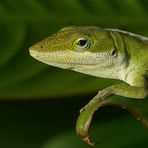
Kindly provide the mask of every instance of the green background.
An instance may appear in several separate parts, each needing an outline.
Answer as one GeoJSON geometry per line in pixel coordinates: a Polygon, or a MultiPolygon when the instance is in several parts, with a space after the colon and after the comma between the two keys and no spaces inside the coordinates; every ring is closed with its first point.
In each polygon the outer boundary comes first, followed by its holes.
{"type": "MultiPolygon", "coordinates": [[[[69,25],[94,25],[106,28],[116,28],[130,31],[141,35],[148,36],[148,0],[83,0],[0,0],[0,148],[74,148],[76,147],[85,148],[89,147],[78,138],[75,131],[75,124],[79,113],[79,109],[83,106],[98,92],[96,91],[117,82],[114,80],[108,80],[96,78],[66,70],[63,70],[45,65],[35,60],[29,56],[28,48],[37,42],[57,31],[63,27],[69,25]]],[[[118,108],[110,107],[104,107],[96,113],[91,130],[91,134],[94,138],[102,141],[102,145],[97,145],[96,147],[108,148],[109,147],[117,148],[146,147],[148,146],[148,131],[127,112],[118,108]]]]}

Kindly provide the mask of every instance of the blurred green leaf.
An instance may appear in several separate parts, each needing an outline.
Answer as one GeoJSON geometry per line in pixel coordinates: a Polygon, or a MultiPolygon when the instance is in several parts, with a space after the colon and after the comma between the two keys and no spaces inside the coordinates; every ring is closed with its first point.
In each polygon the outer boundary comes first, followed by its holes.
{"type": "MultiPolygon", "coordinates": [[[[147,28],[148,24],[148,0],[82,0],[20,0],[0,0],[0,49],[1,53],[0,64],[0,99],[26,99],[53,98],[57,97],[62,98],[68,95],[71,102],[71,96],[86,95],[95,92],[119,81],[102,79],[96,78],[66,70],[51,67],[43,64],[31,58],[28,51],[30,46],[57,31],[61,28],[67,25],[94,25],[107,28],[116,28],[125,30],[147,36],[148,32],[147,28]]],[[[1,141],[0,143],[1,147],[14,148],[19,147],[24,148],[33,147],[35,148],[40,147],[41,143],[47,139],[48,132],[50,134],[50,138],[55,134],[54,128],[57,133],[62,130],[63,133],[54,139],[50,140],[44,148],[88,147],[76,136],[75,132],[72,131],[65,133],[63,128],[74,123],[74,117],[70,115],[79,108],[79,102],[74,102],[67,104],[64,102],[62,109],[61,107],[62,103],[55,100],[54,104],[49,102],[42,106],[40,102],[38,102],[38,106],[34,106],[34,102],[27,106],[22,103],[16,103],[16,105],[7,102],[5,105],[1,102],[1,134],[1,141]],[[70,114],[67,118],[66,114],[70,114]],[[67,106],[67,110],[63,111],[66,108],[67,106]]],[[[133,119],[124,118],[113,121],[114,120],[107,120],[107,122],[98,123],[93,130],[92,136],[96,139],[101,138],[104,142],[101,147],[127,148],[130,147],[146,147],[147,143],[147,130],[137,122],[136,123],[133,119]]],[[[134,111],[139,113],[147,122],[147,100],[138,101],[128,100],[124,98],[115,97],[114,99],[108,99],[107,104],[113,103],[117,105],[120,103],[125,106],[131,107],[134,111]]]]}

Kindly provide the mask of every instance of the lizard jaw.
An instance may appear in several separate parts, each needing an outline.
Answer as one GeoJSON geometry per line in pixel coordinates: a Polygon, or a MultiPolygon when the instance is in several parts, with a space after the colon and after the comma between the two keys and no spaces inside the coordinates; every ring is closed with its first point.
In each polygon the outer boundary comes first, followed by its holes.
{"type": "Polygon", "coordinates": [[[39,53],[35,51],[30,48],[29,51],[31,56],[35,59],[48,65],[55,67],[57,67],[65,69],[70,69],[70,70],[74,69],[74,64],[70,63],[60,62],[58,60],[58,62],[55,60],[53,59],[57,59],[52,57],[50,60],[49,55],[47,58],[44,54],[40,53],[39,53]]]}

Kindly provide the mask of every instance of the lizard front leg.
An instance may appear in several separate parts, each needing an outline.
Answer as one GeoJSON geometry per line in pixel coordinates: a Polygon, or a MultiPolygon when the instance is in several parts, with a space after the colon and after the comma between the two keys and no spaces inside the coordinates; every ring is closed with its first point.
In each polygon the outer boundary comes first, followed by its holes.
{"type": "Polygon", "coordinates": [[[84,109],[87,109],[87,107],[92,105],[97,102],[98,102],[98,100],[102,101],[110,96],[115,95],[123,96],[126,97],[134,99],[142,99],[146,97],[148,92],[147,92],[146,88],[142,87],[129,86],[131,85],[124,83],[119,83],[121,84],[116,84],[106,88],[98,92],[98,94],[84,107],[80,110],[80,114],[84,109]]]}

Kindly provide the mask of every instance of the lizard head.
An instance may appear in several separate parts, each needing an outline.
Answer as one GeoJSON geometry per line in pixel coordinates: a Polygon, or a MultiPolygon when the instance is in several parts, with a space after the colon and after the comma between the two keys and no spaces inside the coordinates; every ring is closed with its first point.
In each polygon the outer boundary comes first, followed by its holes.
{"type": "Polygon", "coordinates": [[[69,26],[62,29],[58,32],[54,34],[33,46],[29,49],[31,56],[40,61],[52,66],[58,67],[66,69],[69,69],[85,73],[92,75],[99,75],[94,73],[94,70],[98,67],[102,70],[102,74],[105,67],[111,67],[115,64],[117,63],[117,52],[115,48],[114,47],[113,41],[107,31],[98,27],[92,26],[69,26]]]}

